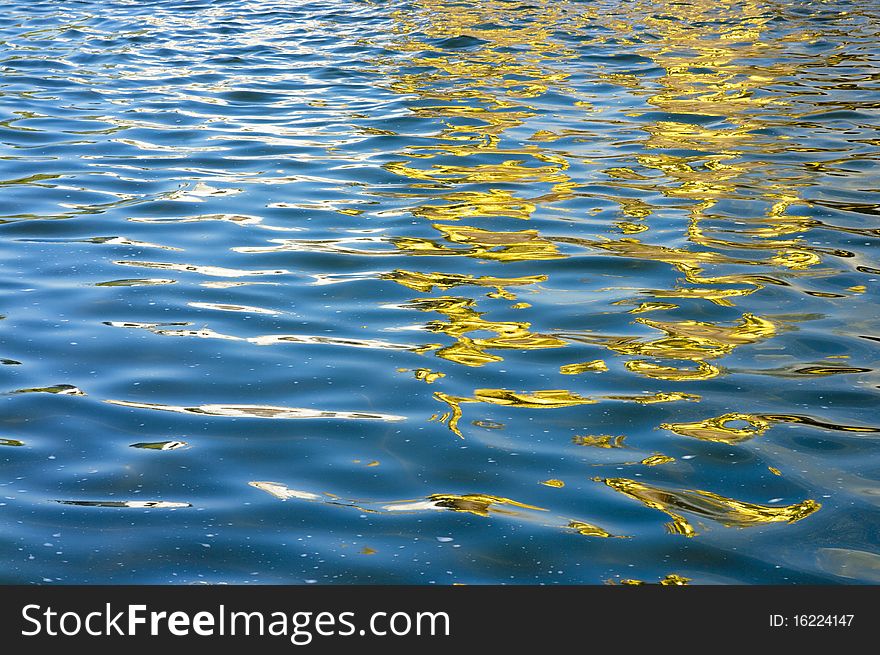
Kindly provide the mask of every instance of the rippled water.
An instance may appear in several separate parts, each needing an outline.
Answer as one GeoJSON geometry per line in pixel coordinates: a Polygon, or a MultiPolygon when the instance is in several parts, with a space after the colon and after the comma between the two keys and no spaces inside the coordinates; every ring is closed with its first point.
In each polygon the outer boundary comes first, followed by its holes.
{"type": "Polygon", "coordinates": [[[870,1],[379,1],[13,2],[0,15],[0,362],[0,581],[83,583],[599,583],[628,580],[706,583],[877,583],[880,579],[880,421],[876,417],[879,265],[870,252],[880,233],[878,108],[880,104],[880,8],[870,1]]]}

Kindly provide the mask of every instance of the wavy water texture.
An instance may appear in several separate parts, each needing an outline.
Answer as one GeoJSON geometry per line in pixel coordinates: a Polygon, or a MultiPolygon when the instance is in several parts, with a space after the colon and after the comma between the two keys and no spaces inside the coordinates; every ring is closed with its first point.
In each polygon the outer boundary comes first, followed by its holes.
{"type": "Polygon", "coordinates": [[[867,584],[878,580],[880,426],[872,410],[880,392],[877,241],[880,236],[880,7],[851,0],[453,1],[252,0],[27,2],[11,0],[0,16],[0,392],[0,583],[166,583],[867,584]]]}

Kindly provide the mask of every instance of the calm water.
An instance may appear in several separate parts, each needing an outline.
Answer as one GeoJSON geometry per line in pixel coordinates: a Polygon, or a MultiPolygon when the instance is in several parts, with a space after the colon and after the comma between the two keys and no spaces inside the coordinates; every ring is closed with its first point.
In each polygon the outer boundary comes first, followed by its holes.
{"type": "Polygon", "coordinates": [[[880,420],[877,416],[880,264],[872,251],[880,234],[880,7],[872,2],[786,0],[386,2],[172,1],[13,2],[0,11],[0,401],[0,581],[7,583],[599,583],[628,580],[709,583],[880,583],[880,420]]]}

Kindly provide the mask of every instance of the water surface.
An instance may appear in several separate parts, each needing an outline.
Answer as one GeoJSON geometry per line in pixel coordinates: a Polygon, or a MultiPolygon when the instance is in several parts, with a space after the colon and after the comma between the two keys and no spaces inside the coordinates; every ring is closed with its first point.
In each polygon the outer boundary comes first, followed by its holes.
{"type": "Polygon", "coordinates": [[[708,584],[877,583],[880,557],[880,420],[876,417],[879,325],[877,308],[880,156],[880,13],[876,4],[839,1],[365,1],[13,2],[0,15],[0,581],[7,583],[455,583],[598,584],[631,581],[708,584]]]}

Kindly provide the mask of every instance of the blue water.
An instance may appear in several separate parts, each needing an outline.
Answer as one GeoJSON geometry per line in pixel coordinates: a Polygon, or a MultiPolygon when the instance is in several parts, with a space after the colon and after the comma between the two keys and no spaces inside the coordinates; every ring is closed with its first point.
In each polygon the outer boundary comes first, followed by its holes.
{"type": "Polygon", "coordinates": [[[193,583],[596,584],[631,581],[703,584],[876,583],[880,580],[880,423],[877,419],[880,264],[874,250],[880,232],[880,10],[875,3],[795,1],[685,1],[286,2],[277,0],[3,2],[0,20],[0,583],[193,583]]]}

